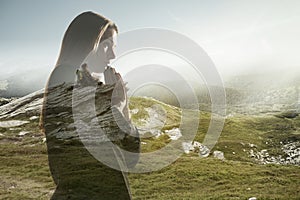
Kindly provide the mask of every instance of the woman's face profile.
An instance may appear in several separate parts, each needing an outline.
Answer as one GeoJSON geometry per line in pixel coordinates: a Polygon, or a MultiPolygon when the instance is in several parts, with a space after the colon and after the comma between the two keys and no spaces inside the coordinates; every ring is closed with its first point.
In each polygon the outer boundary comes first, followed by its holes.
{"type": "Polygon", "coordinates": [[[86,60],[88,64],[89,68],[91,72],[99,73],[103,73],[105,69],[109,64],[110,66],[110,61],[116,57],[115,54],[116,41],[117,33],[115,29],[111,28],[104,33],[103,38],[98,45],[98,48],[89,55],[86,60]]]}

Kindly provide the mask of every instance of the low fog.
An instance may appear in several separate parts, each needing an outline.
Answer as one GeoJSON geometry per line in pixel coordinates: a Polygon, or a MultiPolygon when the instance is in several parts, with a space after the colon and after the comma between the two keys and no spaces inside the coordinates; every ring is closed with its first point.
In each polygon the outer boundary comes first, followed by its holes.
{"type": "MultiPolygon", "coordinates": [[[[230,69],[227,72],[226,69],[218,70],[226,88],[231,88],[241,90],[261,91],[268,90],[273,90],[300,86],[300,67],[283,67],[281,68],[277,67],[273,69],[270,67],[259,66],[247,67],[242,70],[242,65],[238,70],[230,69]]],[[[0,76],[0,93],[1,97],[20,97],[40,89],[44,88],[48,78],[54,66],[46,66],[39,63],[35,64],[26,61],[22,61],[19,63],[14,63],[2,64],[0,76]],[[6,70],[4,69],[6,65],[12,66],[6,70]]],[[[119,65],[113,65],[124,76],[126,81],[130,82],[129,85],[133,85],[145,76],[148,76],[139,70],[133,71],[134,72],[124,70],[127,67],[120,67],[125,63],[119,63],[119,65]]],[[[155,72],[150,75],[155,76],[157,80],[161,80],[164,82],[173,82],[180,81],[176,78],[169,77],[167,71],[160,72],[155,72]]],[[[195,79],[191,73],[189,81],[193,84],[205,85],[205,79],[195,79]]],[[[181,63],[181,66],[177,65],[173,70],[180,69],[186,72],[185,77],[189,77],[188,67],[181,63]]],[[[127,61],[126,65],[130,64],[130,61],[127,61]]],[[[169,69],[173,69],[171,65],[169,69]]]]}
{"type": "MultiPolygon", "coordinates": [[[[188,37],[200,46],[211,59],[219,72],[226,88],[256,91],[266,91],[299,86],[300,70],[300,44],[299,35],[300,31],[299,0],[286,2],[280,1],[253,1],[249,2],[229,1],[224,4],[220,3],[196,1],[190,4],[182,3],[175,4],[171,6],[167,3],[162,3],[158,9],[155,4],[149,3],[147,8],[142,2],[131,5],[134,9],[146,13],[137,19],[136,14],[128,9],[113,9],[104,3],[98,2],[94,5],[95,11],[112,19],[119,27],[120,33],[139,28],[148,27],[156,27],[175,31],[188,37]]],[[[76,2],[78,7],[70,10],[68,4],[57,4],[49,3],[47,8],[42,4],[34,2],[39,9],[28,7],[27,3],[13,3],[6,9],[2,9],[1,27],[9,27],[1,31],[0,62],[0,97],[22,96],[35,91],[44,87],[57,59],[63,36],[72,19],[82,11],[91,9],[85,4],[76,2]],[[43,16],[45,27],[40,28],[40,16],[43,16]],[[58,15],[52,15],[58,11],[58,7],[62,12],[58,15]]],[[[157,59],[154,64],[163,64],[185,75],[189,81],[200,85],[205,84],[205,76],[201,80],[194,77],[194,73],[188,70],[187,65],[176,58],[161,54],[162,59],[157,59]]],[[[124,77],[135,62],[139,65],[147,64],[155,57],[147,55],[145,57],[139,56],[125,62],[115,62],[114,66],[124,77]]],[[[178,80],[169,80],[168,74],[158,72],[155,76],[170,82],[178,80]]],[[[131,76],[133,81],[147,75],[139,73],[131,76]]],[[[197,56],[197,52],[189,52],[189,53],[197,56]]]]}

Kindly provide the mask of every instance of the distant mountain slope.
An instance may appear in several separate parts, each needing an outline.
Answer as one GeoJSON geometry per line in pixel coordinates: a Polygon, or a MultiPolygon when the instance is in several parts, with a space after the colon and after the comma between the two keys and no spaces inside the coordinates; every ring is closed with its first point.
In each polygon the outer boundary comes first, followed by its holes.
{"type": "Polygon", "coordinates": [[[31,70],[25,70],[27,71],[20,70],[13,74],[5,76],[6,77],[0,76],[0,97],[10,98],[11,97],[22,97],[45,87],[47,81],[50,74],[50,73],[49,69],[35,69],[31,70]],[[4,87],[1,87],[1,82],[4,87]]]}
{"type": "MultiPolygon", "coordinates": [[[[184,154],[172,164],[158,171],[142,174],[129,174],[129,180],[130,186],[134,199],[236,199],[248,199],[255,196],[259,199],[299,199],[300,171],[299,165],[300,161],[300,118],[299,113],[282,113],[276,116],[271,113],[258,116],[241,115],[227,116],[224,128],[216,146],[211,150],[208,157],[201,159],[196,149],[188,154],[184,154]],[[224,153],[224,159],[220,160],[214,157],[214,150],[224,153]]],[[[1,176],[0,199],[50,199],[55,187],[48,167],[47,152],[44,135],[39,131],[39,115],[42,101],[43,91],[41,90],[13,101],[0,107],[0,172],[1,176]]],[[[170,143],[173,137],[178,135],[168,135],[166,130],[180,130],[180,108],[163,103],[151,98],[131,97],[130,106],[133,121],[142,128],[146,123],[150,128],[148,137],[142,139],[142,152],[149,152],[160,149],[170,143]],[[152,118],[158,119],[154,125],[148,122],[152,118]],[[158,136],[155,128],[161,130],[158,136]]],[[[205,135],[210,121],[210,113],[201,111],[198,131],[194,141],[202,142],[205,135]]],[[[87,168],[90,163],[86,163],[87,168]]]]}

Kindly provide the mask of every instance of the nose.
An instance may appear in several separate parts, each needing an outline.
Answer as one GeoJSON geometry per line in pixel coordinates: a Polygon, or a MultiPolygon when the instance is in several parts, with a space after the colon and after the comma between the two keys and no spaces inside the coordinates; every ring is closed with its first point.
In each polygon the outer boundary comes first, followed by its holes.
{"type": "Polygon", "coordinates": [[[107,59],[110,60],[117,58],[116,57],[115,53],[113,48],[109,48],[108,52],[107,53],[107,59]]]}

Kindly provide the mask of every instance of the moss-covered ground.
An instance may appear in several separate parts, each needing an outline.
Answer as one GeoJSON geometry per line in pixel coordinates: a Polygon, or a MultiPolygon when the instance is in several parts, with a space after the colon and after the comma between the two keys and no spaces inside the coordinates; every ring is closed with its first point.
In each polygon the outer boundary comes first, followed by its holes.
{"type": "MultiPolygon", "coordinates": [[[[257,199],[300,199],[300,166],[271,164],[263,165],[258,163],[249,156],[250,149],[258,150],[267,149],[270,154],[275,156],[282,153],[280,142],[300,141],[300,117],[290,119],[277,117],[272,115],[256,116],[236,115],[226,119],[222,134],[213,150],[223,151],[226,159],[222,161],[212,157],[201,158],[195,153],[184,155],[169,166],[158,171],[144,174],[128,174],[133,199],[247,199],[251,197],[257,197],[257,199]]],[[[16,129],[1,128],[0,145],[0,199],[49,199],[55,188],[49,169],[48,164],[46,145],[43,141],[44,135],[40,132],[37,119],[16,129]],[[19,131],[30,131],[25,136],[18,136],[19,131]]],[[[142,109],[160,103],[150,99],[132,98],[130,104],[131,109],[138,108],[139,112],[132,116],[133,121],[143,117],[147,117],[147,113],[142,109]]],[[[169,136],[163,135],[158,138],[143,138],[142,151],[146,152],[161,148],[170,141],[169,136]]],[[[167,122],[164,129],[169,129],[180,126],[180,112],[178,108],[161,104],[167,112],[167,122]]],[[[206,132],[210,118],[210,113],[200,112],[201,119],[195,140],[201,142],[206,132]]],[[[30,120],[25,117],[19,120],[30,120]]]]}

